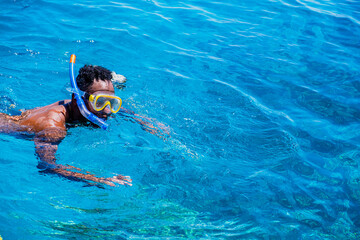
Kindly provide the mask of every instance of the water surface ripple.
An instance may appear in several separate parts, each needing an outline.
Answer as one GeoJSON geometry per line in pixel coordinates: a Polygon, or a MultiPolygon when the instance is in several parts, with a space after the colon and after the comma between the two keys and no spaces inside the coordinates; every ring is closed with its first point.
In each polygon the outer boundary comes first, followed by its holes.
{"type": "Polygon", "coordinates": [[[117,1],[18,0],[4,2],[0,12],[0,111],[18,115],[20,109],[28,109],[69,98],[68,59],[73,51],[78,56],[77,69],[84,64],[102,65],[128,77],[127,86],[116,89],[126,107],[141,115],[152,118],[170,127],[171,138],[163,139],[150,134],[124,116],[118,116],[110,120],[110,132],[85,127],[70,129],[57,154],[58,162],[83,168],[100,176],[110,176],[116,173],[132,176],[134,186],[101,189],[38,172],[33,142],[29,136],[0,135],[0,165],[2,170],[0,188],[0,235],[5,239],[216,239],[358,239],[360,234],[359,107],[360,88],[358,67],[360,63],[360,3],[355,1],[321,0],[200,1],[148,0],[121,2],[117,1]]]}

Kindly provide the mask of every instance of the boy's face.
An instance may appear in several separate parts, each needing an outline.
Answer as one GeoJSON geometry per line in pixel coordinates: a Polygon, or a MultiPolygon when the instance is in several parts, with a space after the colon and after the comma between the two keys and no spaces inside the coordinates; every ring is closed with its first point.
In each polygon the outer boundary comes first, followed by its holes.
{"type": "MultiPolygon", "coordinates": [[[[103,93],[107,94],[114,95],[115,91],[112,83],[111,80],[106,81],[98,80],[94,80],[93,84],[92,84],[86,92],[91,95],[92,94],[103,93]]],[[[108,105],[103,110],[99,111],[95,111],[89,102],[86,98],[85,102],[87,109],[98,117],[100,118],[107,119],[111,114],[112,113],[108,105]]]]}

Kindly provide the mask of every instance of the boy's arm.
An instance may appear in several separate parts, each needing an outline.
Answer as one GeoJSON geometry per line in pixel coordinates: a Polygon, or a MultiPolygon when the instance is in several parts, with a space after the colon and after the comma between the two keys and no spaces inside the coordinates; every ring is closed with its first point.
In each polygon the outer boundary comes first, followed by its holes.
{"type": "Polygon", "coordinates": [[[142,128],[146,131],[150,133],[158,136],[162,138],[170,136],[169,127],[157,121],[157,120],[142,116],[141,116],[130,110],[126,109],[122,107],[119,112],[121,114],[132,119],[141,125],[142,128]]]}
{"type": "Polygon", "coordinates": [[[44,172],[50,173],[54,173],[69,179],[79,181],[89,181],[99,183],[106,184],[110,186],[115,186],[115,184],[127,185],[131,185],[131,180],[129,177],[120,175],[109,178],[96,177],[96,176],[88,172],[83,173],[81,169],[73,167],[73,166],[57,164],[55,155],[58,148],[58,145],[66,135],[66,130],[59,128],[49,128],[37,133],[34,140],[36,153],[40,160],[38,167],[44,172]]]}

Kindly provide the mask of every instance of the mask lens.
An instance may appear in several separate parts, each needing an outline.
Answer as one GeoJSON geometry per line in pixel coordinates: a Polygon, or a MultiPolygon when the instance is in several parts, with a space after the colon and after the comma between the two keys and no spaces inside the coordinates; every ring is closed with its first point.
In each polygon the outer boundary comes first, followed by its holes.
{"type": "Polygon", "coordinates": [[[97,98],[95,105],[95,110],[101,110],[101,107],[102,109],[108,100],[108,98],[100,96],[100,97],[97,98]]]}
{"type": "Polygon", "coordinates": [[[120,99],[116,98],[112,98],[111,100],[110,98],[110,103],[112,111],[117,112],[119,109],[121,105],[121,103],[120,99]]]}

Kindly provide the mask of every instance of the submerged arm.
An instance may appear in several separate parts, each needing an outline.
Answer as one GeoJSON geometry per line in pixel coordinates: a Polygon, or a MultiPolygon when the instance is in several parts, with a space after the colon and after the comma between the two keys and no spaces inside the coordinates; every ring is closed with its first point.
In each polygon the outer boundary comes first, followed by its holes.
{"type": "Polygon", "coordinates": [[[34,140],[36,153],[40,159],[40,162],[38,166],[44,172],[57,174],[64,177],[72,180],[81,181],[89,181],[99,183],[106,184],[110,186],[115,186],[115,183],[123,185],[131,185],[131,178],[120,175],[109,178],[96,177],[96,176],[88,172],[83,173],[81,169],[71,166],[67,165],[61,165],[56,163],[56,159],[55,155],[58,148],[58,145],[66,135],[66,130],[61,129],[57,128],[49,128],[37,133],[34,140]]]}
{"type": "Polygon", "coordinates": [[[123,108],[121,108],[119,112],[122,115],[132,119],[133,120],[140,124],[143,129],[148,132],[152,134],[156,135],[161,138],[165,138],[169,136],[170,136],[169,127],[157,121],[157,120],[142,116],[139,115],[130,110],[123,108]]]}

